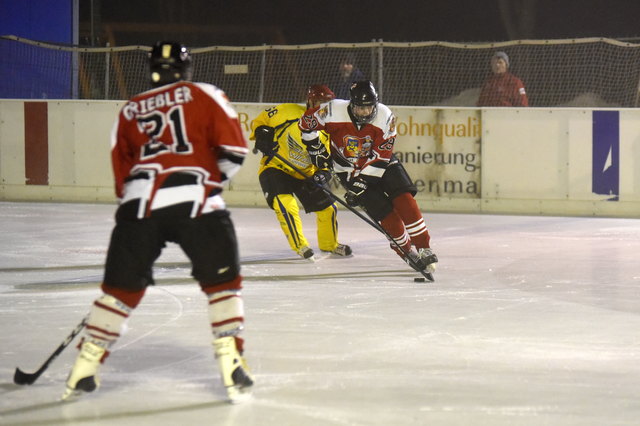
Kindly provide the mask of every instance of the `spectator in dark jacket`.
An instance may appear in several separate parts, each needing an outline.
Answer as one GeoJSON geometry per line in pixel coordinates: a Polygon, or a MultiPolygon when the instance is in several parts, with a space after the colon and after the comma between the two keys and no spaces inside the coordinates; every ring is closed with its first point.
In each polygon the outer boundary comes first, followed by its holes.
{"type": "Polygon", "coordinates": [[[353,55],[349,54],[344,56],[340,63],[338,75],[332,85],[333,92],[334,92],[337,99],[350,99],[350,88],[353,83],[357,81],[365,80],[364,74],[356,67],[353,55]]]}

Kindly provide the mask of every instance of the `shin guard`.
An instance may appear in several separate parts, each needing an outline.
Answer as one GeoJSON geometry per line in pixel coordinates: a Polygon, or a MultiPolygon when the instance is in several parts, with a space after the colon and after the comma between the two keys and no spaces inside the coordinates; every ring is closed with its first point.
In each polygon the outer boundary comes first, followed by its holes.
{"type": "Polygon", "coordinates": [[[237,336],[244,327],[244,307],[240,289],[230,289],[208,294],[209,305],[208,312],[212,331],[215,337],[237,336]]]}
{"type": "Polygon", "coordinates": [[[316,212],[317,236],[319,248],[323,251],[332,252],[338,245],[338,239],[337,234],[338,234],[337,211],[335,204],[333,204],[326,209],[316,212]]]}
{"type": "Polygon", "coordinates": [[[398,245],[408,252],[411,248],[411,241],[403,223],[399,215],[395,211],[391,211],[380,223],[383,229],[391,236],[393,240],[390,244],[391,248],[402,258],[404,259],[404,255],[401,250],[397,247],[398,245]]]}
{"type": "Polygon", "coordinates": [[[402,193],[393,199],[394,210],[401,219],[405,227],[413,245],[419,248],[428,248],[429,246],[430,237],[421,212],[419,209],[415,200],[410,193],[402,193]]]}
{"type": "Polygon", "coordinates": [[[304,235],[303,231],[302,222],[299,213],[299,208],[296,199],[290,194],[282,194],[274,197],[273,207],[282,230],[285,235],[292,250],[297,253],[300,248],[309,245],[304,235]]]}

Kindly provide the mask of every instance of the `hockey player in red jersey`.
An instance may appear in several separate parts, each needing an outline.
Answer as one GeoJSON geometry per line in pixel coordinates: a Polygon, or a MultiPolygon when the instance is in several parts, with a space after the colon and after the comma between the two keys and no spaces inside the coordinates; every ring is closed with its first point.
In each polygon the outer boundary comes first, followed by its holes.
{"type": "Polygon", "coordinates": [[[330,164],[346,190],[345,201],[352,206],[361,206],[369,216],[380,224],[396,243],[391,245],[398,255],[413,266],[432,274],[438,259],[430,247],[430,237],[423,217],[413,196],[417,193],[417,189],[401,163],[394,157],[393,150],[396,136],[395,117],[388,107],[378,102],[377,92],[369,80],[355,82],[350,89],[350,100],[336,99],[306,111],[299,121],[302,137],[315,164],[321,169],[330,164]],[[330,148],[329,152],[318,140],[318,131],[323,131],[330,135],[330,148]],[[405,253],[395,245],[401,246],[405,253]]]}
{"type": "Polygon", "coordinates": [[[111,136],[111,153],[118,207],[107,256],[101,294],[92,305],[78,356],[67,380],[63,400],[97,389],[99,368],[122,331],[125,321],[140,302],[148,286],[153,284],[152,267],[167,242],[178,243],[192,263],[192,274],[208,299],[208,314],[212,330],[214,351],[229,399],[234,402],[247,395],[253,381],[243,358],[243,340],[238,336],[243,328],[244,315],[238,250],[234,227],[221,195],[223,183],[238,171],[248,151],[236,113],[223,91],[210,84],[191,82],[191,56],[184,46],[175,42],[158,42],[152,49],[149,59],[151,81],[154,88],[133,97],[121,109],[111,136]]]}

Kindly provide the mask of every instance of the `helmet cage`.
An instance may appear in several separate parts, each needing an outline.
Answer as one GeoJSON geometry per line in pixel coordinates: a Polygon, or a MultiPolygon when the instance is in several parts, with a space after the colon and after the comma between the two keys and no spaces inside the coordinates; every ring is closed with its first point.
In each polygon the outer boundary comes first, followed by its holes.
{"type": "Polygon", "coordinates": [[[371,113],[367,115],[360,115],[356,113],[355,108],[357,107],[368,106],[366,105],[360,105],[350,104],[349,106],[351,115],[354,120],[357,124],[366,124],[370,123],[374,120],[377,115],[377,105],[373,105],[371,113]]]}
{"type": "Polygon", "coordinates": [[[353,83],[350,88],[350,102],[349,106],[351,115],[355,122],[359,124],[364,124],[372,122],[375,118],[377,114],[378,95],[371,81],[365,80],[353,83]],[[364,116],[356,114],[355,107],[363,107],[365,106],[371,106],[373,107],[370,114],[364,116]]]}

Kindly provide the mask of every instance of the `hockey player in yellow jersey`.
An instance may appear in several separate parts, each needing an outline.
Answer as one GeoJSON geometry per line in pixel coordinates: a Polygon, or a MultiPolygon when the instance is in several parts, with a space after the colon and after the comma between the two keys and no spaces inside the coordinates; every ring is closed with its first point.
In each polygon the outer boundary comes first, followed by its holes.
{"type": "MultiPolygon", "coordinates": [[[[290,103],[281,104],[264,110],[252,122],[250,139],[257,141],[255,146],[263,155],[259,170],[259,181],[269,207],[273,209],[292,250],[303,258],[313,260],[314,253],[304,235],[296,196],[307,213],[314,212],[316,216],[318,247],[321,251],[349,257],[352,253],[350,246],[338,243],[337,206],[317,184],[326,184],[331,178],[331,172],[325,167],[318,168],[314,165],[301,138],[301,133],[297,123],[307,108],[315,107],[336,97],[326,85],[313,85],[308,88],[306,106],[290,103]],[[273,155],[275,151],[307,176],[313,176],[312,182],[273,155]]],[[[328,137],[321,133],[320,139],[328,148],[328,137]]]]}

